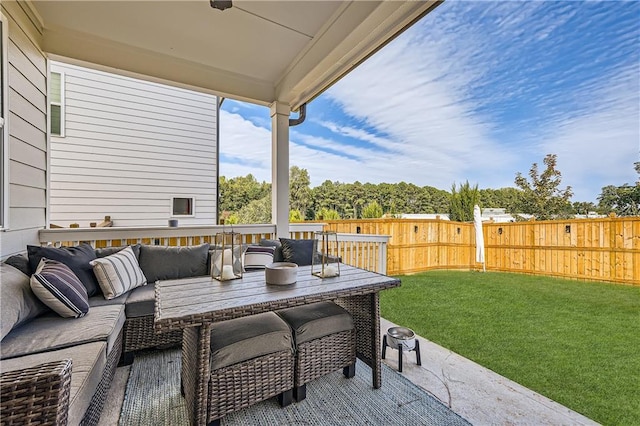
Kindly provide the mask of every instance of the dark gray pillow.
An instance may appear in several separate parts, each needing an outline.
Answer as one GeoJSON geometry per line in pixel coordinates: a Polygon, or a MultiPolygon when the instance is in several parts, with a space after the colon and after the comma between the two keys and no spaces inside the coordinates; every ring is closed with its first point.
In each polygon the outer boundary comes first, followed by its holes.
{"type": "Polygon", "coordinates": [[[312,265],[313,251],[314,239],[303,239],[297,240],[293,239],[279,238],[282,245],[282,249],[283,257],[285,262],[292,262],[301,266],[312,265]]]}
{"type": "Polygon", "coordinates": [[[283,262],[284,260],[283,254],[282,251],[282,245],[280,241],[279,240],[261,239],[259,243],[260,246],[272,247],[276,247],[276,249],[274,253],[273,262],[283,262]]]}
{"type": "MultiPolygon", "coordinates": [[[[109,256],[118,252],[124,249],[129,246],[120,246],[118,247],[111,247],[99,248],[95,249],[96,257],[99,258],[103,258],[109,256]]],[[[141,244],[136,244],[131,246],[133,251],[137,259],[139,260],[140,254],[140,250],[141,244]]]]}
{"type": "Polygon", "coordinates": [[[40,262],[43,257],[48,259],[57,261],[68,266],[82,283],[87,292],[88,296],[92,296],[100,292],[97,279],[89,262],[96,259],[95,249],[89,244],[85,243],[75,247],[63,247],[59,248],[51,247],[32,246],[28,245],[27,248],[31,273],[34,273],[40,262]]]}
{"type": "Polygon", "coordinates": [[[207,261],[209,249],[209,243],[196,246],[178,247],[169,247],[142,245],[140,249],[139,264],[148,282],[153,283],[158,280],[176,279],[204,275],[206,275],[208,268],[207,261]]]}
{"type": "Polygon", "coordinates": [[[6,259],[4,263],[10,265],[19,270],[26,275],[29,276],[32,274],[29,264],[29,260],[27,254],[21,254],[17,255],[14,255],[6,259]]]}
{"type": "Polygon", "coordinates": [[[29,276],[10,265],[1,263],[0,268],[0,340],[6,336],[13,328],[20,324],[38,316],[43,313],[51,311],[42,303],[31,290],[30,285],[29,276]]]}

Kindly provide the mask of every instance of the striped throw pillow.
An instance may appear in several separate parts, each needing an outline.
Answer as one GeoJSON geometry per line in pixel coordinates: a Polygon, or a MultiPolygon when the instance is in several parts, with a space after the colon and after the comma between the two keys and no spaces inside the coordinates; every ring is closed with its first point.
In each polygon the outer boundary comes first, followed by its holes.
{"type": "Polygon", "coordinates": [[[130,246],[114,254],[102,258],[98,258],[90,262],[101,289],[104,295],[105,299],[112,299],[121,295],[134,288],[147,284],[146,278],[139,265],[138,261],[132,248],[130,246]]]}
{"type": "Polygon", "coordinates": [[[274,254],[276,247],[256,246],[248,246],[244,254],[244,261],[243,261],[245,270],[258,269],[265,269],[265,266],[273,262],[274,254]]]}
{"type": "Polygon", "coordinates": [[[34,294],[46,305],[61,316],[68,318],[80,318],[87,314],[89,310],[89,305],[87,292],[84,286],[79,279],[71,269],[63,263],[53,260],[42,258],[35,272],[32,276],[30,282],[30,286],[34,294]]]}

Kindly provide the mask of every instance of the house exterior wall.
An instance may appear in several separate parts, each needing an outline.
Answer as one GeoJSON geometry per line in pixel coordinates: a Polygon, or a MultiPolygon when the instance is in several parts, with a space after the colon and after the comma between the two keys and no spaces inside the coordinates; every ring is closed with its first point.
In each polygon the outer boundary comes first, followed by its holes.
{"type": "Polygon", "coordinates": [[[8,206],[8,217],[3,229],[0,233],[0,258],[26,251],[26,244],[38,244],[38,230],[46,227],[47,183],[47,106],[46,100],[47,86],[47,67],[45,54],[40,50],[42,31],[31,11],[22,4],[11,1],[2,1],[0,9],[8,25],[8,67],[8,92],[2,96],[8,96],[8,112],[6,125],[8,128],[7,159],[1,167],[8,167],[8,184],[4,196],[8,206]]]}
{"type": "Polygon", "coordinates": [[[63,74],[64,84],[64,137],[51,136],[50,223],[65,227],[77,222],[81,227],[88,227],[91,222],[101,223],[105,216],[110,216],[114,226],[167,226],[168,219],[179,219],[179,225],[210,225],[216,223],[217,169],[217,100],[215,96],[51,61],[50,70],[63,74]],[[172,216],[172,197],[194,198],[194,211],[192,216],[172,216]]]}

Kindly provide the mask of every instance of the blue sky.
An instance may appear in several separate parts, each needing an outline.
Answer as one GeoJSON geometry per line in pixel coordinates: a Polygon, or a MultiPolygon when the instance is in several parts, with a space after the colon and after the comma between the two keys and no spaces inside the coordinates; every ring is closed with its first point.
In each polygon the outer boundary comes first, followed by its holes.
{"type": "MultiPolygon", "coordinates": [[[[406,182],[449,190],[452,184],[467,181],[482,188],[513,187],[517,171],[526,175],[534,162],[541,166],[545,154],[557,154],[563,187],[570,185],[574,192],[573,201],[595,201],[604,185],[632,184],[638,179],[632,163],[640,160],[640,2],[531,1],[471,2],[448,0],[308,105],[306,122],[290,130],[290,163],[309,170],[313,187],[328,179],[344,182],[406,182]]],[[[252,174],[260,180],[271,181],[271,141],[268,108],[225,99],[220,117],[220,174],[229,177],[252,174]]]]}

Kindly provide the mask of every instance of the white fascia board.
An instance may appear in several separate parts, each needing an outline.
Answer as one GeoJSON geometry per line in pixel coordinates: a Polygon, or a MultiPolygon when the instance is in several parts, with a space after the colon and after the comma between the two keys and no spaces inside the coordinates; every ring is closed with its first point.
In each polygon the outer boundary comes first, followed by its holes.
{"type": "Polygon", "coordinates": [[[397,36],[439,5],[441,1],[432,0],[430,1],[415,1],[351,2],[343,9],[339,10],[334,18],[314,41],[311,47],[301,53],[276,86],[277,99],[288,103],[295,112],[301,104],[308,102],[317,96],[397,36]]]}

